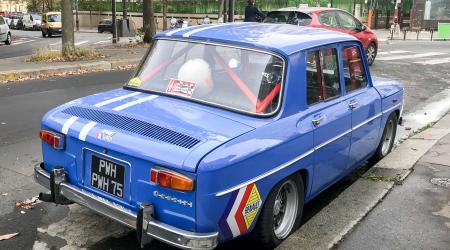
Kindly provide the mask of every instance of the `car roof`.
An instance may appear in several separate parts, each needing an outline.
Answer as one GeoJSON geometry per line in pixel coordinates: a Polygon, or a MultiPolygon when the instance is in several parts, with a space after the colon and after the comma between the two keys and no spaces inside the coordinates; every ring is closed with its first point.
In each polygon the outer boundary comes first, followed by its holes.
{"type": "Polygon", "coordinates": [[[243,22],[239,23],[230,23],[194,26],[173,30],[169,30],[155,34],[155,38],[165,38],[184,39],[224,43],[252,47],[276,52],[286,56],[290,55],[299,51],[322,45],[338,42],[349,41],[358,41],[357,39],[344,33],[318,28],[298,26],[287,24],[279,24],[243,22]]]}
{"type": "Polygon", "coordinates": [[[277,10],[280,11],[292,11],[307,12],[311,13],[312,12],[319,12],[329,10],[342,10],[337,8],[321,7],[287,7],[285,8],[281,8],[277,10]]]}

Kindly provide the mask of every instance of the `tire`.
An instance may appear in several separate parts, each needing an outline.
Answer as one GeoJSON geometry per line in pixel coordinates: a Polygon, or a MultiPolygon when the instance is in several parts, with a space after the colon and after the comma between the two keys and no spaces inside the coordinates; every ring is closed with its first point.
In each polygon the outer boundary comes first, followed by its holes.
{"type": "Polygon", "coordinates": [[[9,32],[7,35],[7,40],[6,38],[5,43],[6,45],[10,45],[12,42],[11,38],[11,34],[9,32]]]}
{"type": "Polygon", "coordinates": [[[386,122],[380,142],[377,148],[375,153],[369,161],[372,163],[376,163],[390,153],[393,147],[395,139],[397,126],[398,122],[398,118],[396,112],[392,112],[389,116],[387,121],[386,122]]]}
{"type": "Polygon", "coordinates": [[[377,54],[377,48],[375,44],[374,43],[370,43],[366,50],[367,60],[368,58],[368,63],[369,65],[373,65],[374,62],[377,54]]]}
{"type": "Polygon", "coordinates": [[[295,174],[279,182],[270,192],[261,212],[253,233],[257,244],[263,249],[272,249],[277,246],[300,226],[304,202],[304,188],[302,179],[300,175],[295,174]],[[279,217],[283,209],[283,204],[286,213],[283,214],[279,217]],[[279,201],[282,201],[283,193],[285,194],[284,198],[285,204],[279,201]]]}
{"type": "Polygon", "coordinates": [[[47,29],[47,34],[49,38],[53,36],[52,31],[49,29],[47,29]]]}
{"type": "Polygon", "coordinates": [[[43,35],[41,36],[45,38],[47,34],[43,31],[45,30],[41,30],[42,34],[43,35]]]}

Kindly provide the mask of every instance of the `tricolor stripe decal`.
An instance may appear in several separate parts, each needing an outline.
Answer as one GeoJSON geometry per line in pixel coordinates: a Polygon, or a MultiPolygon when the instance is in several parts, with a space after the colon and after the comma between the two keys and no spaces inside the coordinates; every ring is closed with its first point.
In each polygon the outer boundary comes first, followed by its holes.
{"type": "Polygon", "coordinates": [[[248,231],[250,227],[251,227],[262,204],[262,201],[260,196],[259,191],[255,183],[252,183],[235,191],[231,193],[230,198],[223,214],[219,222],[219,226],[224,239],[231,239],[236,237],[248,231]]]}

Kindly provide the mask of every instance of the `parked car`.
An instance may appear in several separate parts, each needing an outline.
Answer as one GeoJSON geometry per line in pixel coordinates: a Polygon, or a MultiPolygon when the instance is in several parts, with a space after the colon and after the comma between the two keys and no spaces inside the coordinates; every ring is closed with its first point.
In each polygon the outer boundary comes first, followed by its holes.
{"type": "Polygon", "coordinates": [[[11,23],[11,18],[9,17],[3,17],[5,22],[8,26],[9,27],[11,23]]]}
{"type": "Polygon", "coordinates": [[[105,20],[101,20],[98,25],[98,33],[108,32],[112,33],[113,31],[112,20],[108,19],[103,19],[105,20]]]}
{"type": "Polygon", "coordinates": [[[42,18],[40,14],[25,14],[23,17],[22,21],[23,23],[23,29],[26,30],[40,30],[41,24],[41,20],[42,18]]]}
{"type": "Polygon", "coordinates": [[[324,28],[349,34],[354,36],[362,42],[366,52],[369,64],[369,66],[373,64],[377,55],[378,45],[378,40],[376,34],[374,33],[359,21],[359,20],[349,13],[343,10],[334,8],[312,7],[308,8],[284,8],[277,11],[272,11],[268,13],[264,23],[286,23],[301,26],[306,26],[324,28]]]}
{"type": "Polygon", "coordinates": [[[19,30],[23,30],[24,29],[23,22],[23,17],[19,17],[19,18],[18,20],[15,28],[19,30]]]}
{"type": "Polygon", "coordinates": [[[5,20],[5,18],[0,16],[0,42],[4,42],[6,45],[10,45],[12,41],[11,34],[9,27],[7,24],[5,20]]]}
{"type": "Polygon", "coordinates": [[[62,31],[61,12],[47,12],[42,15],[42,20],[41,27],[42,37],[46,37],[46,36],[50,37],[54,35],[62,35],[62,31]]]}
{"type": "Polygon", "coordinates": [[[10,16],[11,21],[9,27],[12,29],[17,29],[17,27],[18,21],[20,17],[18,16],[10,16]]]}
{"type": "Polygon", "coordinates": [[[309,201],[369,159],[378,160],[391,151],[403,108],[403,88],[400,83],[382,78],[372,78],[361,42],[352,36],[329,30],[289,25],[235,23],[197,26],[158,33],[137,72],[124,87],[78,99],[54,108],[43,117],[40,133],[44,161],[34,169],[36,181],[52,191],[40,194],[41,200],[63,204],[75,202],[137,230],[139,244],[144,245],[154,238],[181,248],[210,249],[223,242],[251,232],[263,248],[272,248],[288,237],[300,224],[304,204],[309,201]]]}

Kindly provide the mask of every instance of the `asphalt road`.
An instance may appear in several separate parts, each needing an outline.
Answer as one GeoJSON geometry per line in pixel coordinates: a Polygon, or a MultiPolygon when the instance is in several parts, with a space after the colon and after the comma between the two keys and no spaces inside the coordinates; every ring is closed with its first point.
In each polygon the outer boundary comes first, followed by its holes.
{"type": "MultiPolygon", "coordinates": [[[[4,241],[0,241],[0,249],[58,249],[64,247],[96,249],[139,249],[135,242],[135,233],[93,212],[76,205],[66,206],[56,206],[52,204],[41,203],[29,210],[19,208],[14,205],[15,201],[22,200],[35,196],[43,189],[34,183],[32,176],[33,166],[41,162],[40,145],[37,135],[41,118],[47,110],[58,105],[82,96],[118,87],[129,78],[131,71],[98,73],[61,78],[12,83],[0,85],[0,234],[19,232],[20,236],[4,241]]],[[[406,99],[405,112],[412,112],[425,103],[435,101],[433,96],[450,87],[449,63],[444,63],[450,55],[450,43],[438,42],[406,42],[381,45],[379,59],[371,69],[372,75],[389,77],[401,81],[406,89],[406,99]],[[428,65],[417,63],[429,60],[440,60],[444,62],[428,65]]],[[[344,190],[370,166],[364,166],[309,203],[305,209],[304,222],[311,218],[344,190]]],[[[225,249],[252,248],[248,236],[219,247],[225,249]]],[[[171,249],[167,245],[156,242],[146,248],[159,249],[171,249]]]]}
{"type": "MultiPolygon", "coordinates": [[[[49,38],[43,38],[40,31],[31,31],[15,30],[11,30],[13,40],[11,45],[5,45],[2,43],[0,43],[0,59],[3,59],[13,57],[29,55],[38,49],[57,49],[61,47],[61,36],[56,36],[49,38]]],[[[110,43],[111,35],[110,33],[103,33],[101,34],[89,32],[75,32],[75,43],[77,46],[84,47],[102,45],[110,43]]]]}

